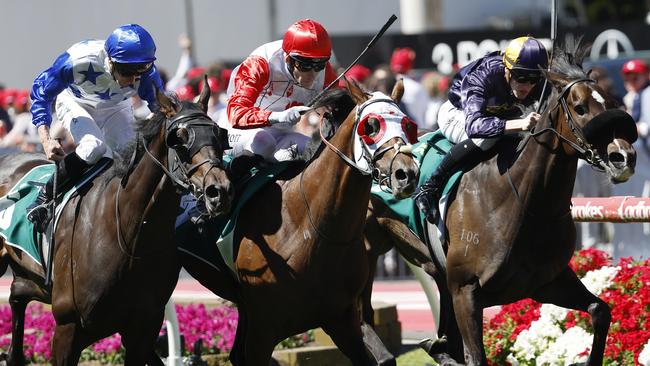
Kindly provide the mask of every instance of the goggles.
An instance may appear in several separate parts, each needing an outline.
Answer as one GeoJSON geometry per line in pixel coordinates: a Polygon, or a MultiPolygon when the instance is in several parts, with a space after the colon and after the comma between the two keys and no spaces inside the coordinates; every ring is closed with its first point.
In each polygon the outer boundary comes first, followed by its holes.
{"type": "Polygon", "coordinates": [[[149,72],[153,66],[153,62],[145,63],[121,63],[113,62],[113,66],[115,71],[119,74],[126,77],[136,76],[140,76],[149,72]]]}
{"type": "Polygon", "coordinates": [[[537,71],[518,69],[513,68],[510,71],[511,78],[515,80],[516,82],[521,84],[526,83],[533,84],[537,84],[542,78],[541,72],[537,71]]]}
{"type": "Polygon", "coordinates": [[[293,62],[293,64],[299,71],[304,72],[312,71],[319,72],[323,70],[326,66],[328,59],[318,59],[302,58],[297,56],[293,56],[289,55],[289,56],[293,62]]]}

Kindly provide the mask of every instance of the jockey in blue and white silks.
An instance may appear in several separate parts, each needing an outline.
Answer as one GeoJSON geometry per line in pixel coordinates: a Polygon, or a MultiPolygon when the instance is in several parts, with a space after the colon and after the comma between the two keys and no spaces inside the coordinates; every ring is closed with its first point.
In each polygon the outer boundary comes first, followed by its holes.
{"type": "Polygon", "coordinates": [[[449,176],[469,161],[477,157],[480,152],[489,150],[505,133],[517,133],[531,129],[541,116],[534,112],[522,117],[525,107],[530,106],[539,98],[542,87],[542,70],[548,67],[548,54],[541,42],[533,37],[520,37],[511,41],[504,52],[493,52],[463,67],[453,79],[449,92],[449,100],[439,108],[438,123],[442,133],[452,142],[457,144],[447,154],[431,177],[417,189],[414,198],[417,205],[423,211],[430,222],[434,223],[437,218],[437,202],[449,176]]]}
{"type": "MultiPolygon", "coordinates": [[[[87,40],[75,44],[57,58],[52,66],[36,77],[31,91],[33,124],[37,126],[39,134],[47,159],[59,160],[57,189],[73,183],[88,166],[95,164],[102,157],[113,158],[113,152],[122,149],[134,136],[133,129],[134,117],[131,97],[137,94],[148,103],[151,110],[156,109],[155,87],[164,91],[161,79],[154,65],[156,47],[152,37],[145,29],[136,24],[127,24],[114,30],[106,40],[87,40]],[[52,121],[52,107],[55,103],[56,113],[63,126],[71,135],[76,145],[75,151],[65,156],[58,140],[50,138],[49,127],[52,121]]],[[[28,214],[31,220],[40,223],[46,221],[43,215],[47,215],[44,203],[50,200],[53,183],[49,182],[28,214]]]]}

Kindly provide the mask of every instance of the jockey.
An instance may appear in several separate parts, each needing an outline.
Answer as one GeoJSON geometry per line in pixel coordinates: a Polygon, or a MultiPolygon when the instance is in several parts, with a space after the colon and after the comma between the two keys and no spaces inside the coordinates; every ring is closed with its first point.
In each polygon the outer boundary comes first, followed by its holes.
{"type": "MultiPolygon", "coordinates": [[[[133,126],[134,118],[131,97],[136,94],[148,102],[150,111],[156,107],[155,89],[164,90],[161,79],[154,65],[156,47],[153,38],[144,28],[136,24],[128,24],[115,29],[106,40],[87,40],[75,44],[57,58],[52,66],[40,74],[35,80],[31,91],[33,123],[36,127],[47,159],[58,161],[57,191],[60,192],[71,187],[87,168],[96,163],[103,157],[112,158],[114,151],[118,151],[134,138],[133,126]],[[56,102],[56,113],[63,126],[71,135],[76,145],[76,150],[65,156],[59,141],[51,137],[49,132],[52,119],[52,105],[56,102]]],[[[47,205],[53,198],[53,177],[40,192],[36,201],[28,210],[28,218],[40,229],[45,227],[49,218],[47,205]]]]}
{"type": "Polygon", "coordinates": [[[220,126],[227,129],[233,157],[241,155],[258,155],[270,162],[293,160],[298,151],[302,151],[309,137],[294,131],[293,126],[301,119],[301,113],[309,109],[306,104],[337,77],[328,60],[331,55],[331,42],[327,32],[320,23],[306,18],[291,25],[286,32],[284,39],[262,45],[254,51],[238,66],[234,69],[227,90],[228,97],[226,110],[227,118],[220,118],[220,126]]]}
{"type": "Polygon", "coordinates": [[[424,212],[428,221],[434,224],[437,217],[437,204],[445,184],[450,175],[466,163],[479,157],[481,152],[489,150],[505,134],[526,131],[533,127],[541,116],[534,112],[522,117],[524,108],[533,105],[538,99],[541,93],[543,76],[541,70],[548,67],[548,54],[541,42],[533,37],[520,37],[511,41],[504,52],[493,52],[463,67],[453,79],[448,95],[449,100],[440,107],[438,122],[442,133],[455,145],[444,158],[431,177],[419,187],[413,197],[418,208],[424,212]]]}

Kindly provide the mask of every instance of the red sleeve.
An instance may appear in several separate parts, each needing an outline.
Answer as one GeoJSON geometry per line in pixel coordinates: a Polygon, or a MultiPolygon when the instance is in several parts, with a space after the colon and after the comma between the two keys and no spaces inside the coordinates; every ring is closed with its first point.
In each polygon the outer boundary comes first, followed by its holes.
{"type": "Polygon", "coordinates": [[[234,90],[227,103],[227,111],[228,119],[233,127],[241,129],[257,128],[269,125],[268,118],[271,113],[254,106],[257,99],[264,87],[268,82],[270,73],[268,62],[264,58],[257,56],[249,56],[240,66],[234,78],[234,90]]]}
{"type": "MultiPolygon", "coordinates": [[[[328,85],[338,77],[338,75],[334,70],[329,62],[327,62],[325,70],[325,76],[323,88],[327,87],[328,85]]],[[[339,85],[338,84],[333,86],[334,88],[339,87],[339,85]]]]}

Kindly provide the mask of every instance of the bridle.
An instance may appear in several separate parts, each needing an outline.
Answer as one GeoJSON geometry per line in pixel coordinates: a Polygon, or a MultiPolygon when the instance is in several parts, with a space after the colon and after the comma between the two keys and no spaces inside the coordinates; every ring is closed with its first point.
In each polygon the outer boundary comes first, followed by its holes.
{"type": "MultiPolygon", "coordinates": [[[[223,161],[219,158],[207,158],[200,162],[192,165],[192,157],[205,146],[219,146],[223,149],[227,148],[227,134],[219,127],[203,112],[192,110],[185,111],[181,109],[172,119],[167,119],[165,123],[164,141],[168,149],[167,160],[167,167],[150,152],[145,136],[136,136],[136,146],[130,160],[127,172],[117,188],[115,203],[117,237],[119,246],[123,253],[132,259],[140,259],[128,252],[121,233],[120,224],[119,196],[121,191],[125,186],[134,167],[139,144],[141,143],[146,153],[171,181],[173,185],[180,194],[191,193],[200,202],[203,198],[206,177],[213,168],[223,168],[223,161]],[[191,182],[191,177],[197,169],[207,163],[211,167],[203,174],[200,188],[191,182]],[[183,142],[176,138],[176,133],[181,129],[187,130],[188,136],[187,141],[183,142]]],[[[134,245],[132,252],[136,251],[134,245]]]]}
{"type": "Polygon", "coordinates": [[[605,164],[603,160],[599,155],[597,151],[588,141],[583,132],[582,128],[577,125],[570,111],[567,100],[568,95],[572,87],[578,83],[584,82],[587,83],[596,83],[595,80],[588,78],[579,78],[572,81],[565,85],[556,98],[555,105],[548,111],[549,126],[537,131],[533,128],[529,134],[517,150],[516,157],[528,142],[530,137],[536,137],[548,132],[552,132],[559,139],[573,148],[577,152],[579,157],[584,160],[598,170],[605,171],[605,164]],[[575,142],[565,137],[554,127],[555,123],[553,120],[553,113],[557,108],[561,108],[571,132],[575,138],[575,142]]]}

